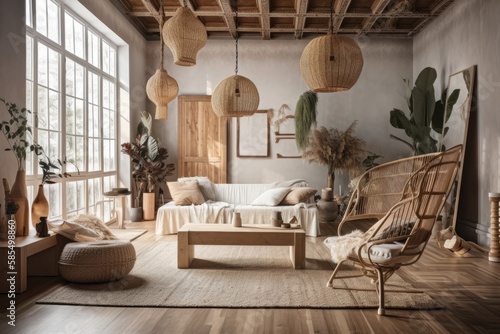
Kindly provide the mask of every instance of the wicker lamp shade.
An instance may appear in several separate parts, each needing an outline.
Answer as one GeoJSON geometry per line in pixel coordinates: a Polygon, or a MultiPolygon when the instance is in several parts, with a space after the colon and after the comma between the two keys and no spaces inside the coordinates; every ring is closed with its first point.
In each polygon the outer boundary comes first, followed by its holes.
{"type": "Polygon", "coordinates": [[[168,74],[166,70],[162,68],[163,69],[157,69],[155,74],[148,80],[146,87],[146,92],[148,97],[156,106],[155,119],[168,119],[168,103],[172,101],[178,94],[178,85],[176,80],[170,76],[168,74]]]}
{"type": "Polygon", "coordinates": [[[329,35],[316,38],[311,41],[303,51],[300,61],[300,67],[303,79],[311,90],[315,92],[340,92],[349,90],[355,84],[359,77],[363,66],[363,59],[361,51],[358,45],[353,39],[346,37],[329,34],[329,35]]]}
{"type": "Polygon", "coordinates": [[[175,15],[166,22],[163,27],[162,34],[166,45],[169,47],[173,54],[175,64],[183,66],[191,66],[196,65],[196,56],[199,50],[204,47],[207,41],[207,33],[204,26],[189,8],[181,7],[176,10],[175,15]]]}
{"type": "Polygon", "coordinates": [[[223,80],[218,84],[213,93],[211,99],[212,108],[219,117],[236,117],[249,116],[255,113],[258,108],[259,102],[259,93],[254,83],[248,78],[238,75],[234,75],[223,80]]]}

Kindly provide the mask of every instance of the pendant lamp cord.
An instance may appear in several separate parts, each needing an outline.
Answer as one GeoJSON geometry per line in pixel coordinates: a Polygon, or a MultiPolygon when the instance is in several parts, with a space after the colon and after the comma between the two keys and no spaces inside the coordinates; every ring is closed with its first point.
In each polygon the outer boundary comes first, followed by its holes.
{"type": "Polygon", "coordinates": [[[239,37],[237,29],[238,29],[238,12],[236,7],[235,12],[236,16],[235,17],[235,24],[236,28],[235,35],[235,52],[236,58],[235,73],[237,76],[238,72],[238,39],[239,37]]]}
{"type": "Polygon", "coordinates": [[[160,42],[161,46],[160,59],[160,68],[163,69],[164,69],[164,47],[162,30],[163,28],[165,15],[164,14],[164,1],[162,0],[160,6],[160,42]]]}
{"type": "Polygon", "coordinates": [[[333,34],[333,0],[331,0],[330,9],[330,33],[333,34]]]}

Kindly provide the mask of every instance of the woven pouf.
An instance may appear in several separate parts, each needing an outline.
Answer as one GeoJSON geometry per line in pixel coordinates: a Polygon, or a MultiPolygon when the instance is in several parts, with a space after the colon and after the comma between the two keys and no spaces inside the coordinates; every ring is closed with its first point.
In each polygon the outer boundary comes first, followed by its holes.
{"type": "Polygon", "coordinates": [[[132,270],[135,263],[136,257],[135,249],[131,242],[120,240],[106,240],[104,241],[78,242],[68,243],[64,248],[60,257],[59,264],[59,270],[62,277],[68,281],[78,283],[97,283],[118,280],[126,276],[132,270]]]}

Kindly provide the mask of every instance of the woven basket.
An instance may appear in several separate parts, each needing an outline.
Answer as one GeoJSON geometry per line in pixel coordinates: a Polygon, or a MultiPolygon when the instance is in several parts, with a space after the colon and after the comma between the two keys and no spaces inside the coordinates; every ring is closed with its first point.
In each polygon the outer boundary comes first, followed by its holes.
{"type": "Polygon", "coordinates": [[[64,248],[60,257],[59,264],[59,270],[62,277],[68,281],[78,283],[97,283],[118,280],[126,276],[133,268],[135,263],[136,257],[135,249],[131,242],[120,240],[105,240],[107,241],[79,242],[68,243],[64,248]]]}
{"type": "Polygon", "coordinates": [[[207,41],[207,33],[203,23],[199,21],[194,14],[189,8],[179,7],[173,17],[168,20],[164,25],[162,33],[166,44],[170,49],[173,54],[175,64],[183,66],[192,66],[196,64],[196,56],[199,50],[204,47],[207,41]]]}
{"type": "Polygon", "coordinates": [[[155,74],[148,80],[146,87],[146,92],[148,97],[156,106],[155,119],[168,119],[168,103],[172,101],[177,96],[178,92],[178,85],[176,80],[169,75],[165,69],[157,69],[155,74]]]}
{"type": "Polygon", "coordinates": [[[213,93],[211,99],[212,107],[215,113],[220,117],[236,117],[249,116],[255,113],[258,108],[259,102],[259,93],[254,83],[248,78],[238,75],[234,75],[223,80],[218,84],[213,93]],[[239,88],[239,98],[236,93],[236,88],[239,88]]]}
{"type": "Polygon", "coordinates": [[[312,91],[319,92],[339,92],[348,90],[355,84],[359,77],[363,66],[363,59],[361,51],[356,42],[352,39],[347,37],[334,35],[328,35],[313,39],[306,47],[303,51],[300,61],[300,67],[303,79],[312,91]],[[334,61],[329,60],[332,54],[334,57],[334,61]]]}

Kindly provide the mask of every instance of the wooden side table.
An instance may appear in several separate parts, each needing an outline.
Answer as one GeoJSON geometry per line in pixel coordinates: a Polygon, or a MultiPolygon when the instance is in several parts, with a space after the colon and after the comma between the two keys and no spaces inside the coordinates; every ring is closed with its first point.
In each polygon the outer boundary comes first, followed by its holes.
{"type": "Polygon", "coordinates": [[[123,223],[125,215],[126,203],[127,198],[130,194],[129,193],[123,194],[117,194],[119,193],[111,194],[106,194],[105,192],[104,197],[106,198],[110,198],[114,199],[114,211],[116,215],[116,217],[118,228],[123,229],[125,228],[123,223]]]}
{"type": "Polygon", "coordinates": [[[42,238],[34,235],[34,230],[30,230],[31,235],[15,238],[15,244],[14,248],[15,254],[15,267],[10,269],[7,262],[9,250],[7,241],[0,241],[0,293],[5,293],[9,291],[9,285],[6,279],[12,276],[15,277],[15,289],[17,293],[21,293],[27,290],[27,278],[28,274],[35,276],[58,276],[58,254],[56,234],[52,234],[48,237],[42,238]]]}

